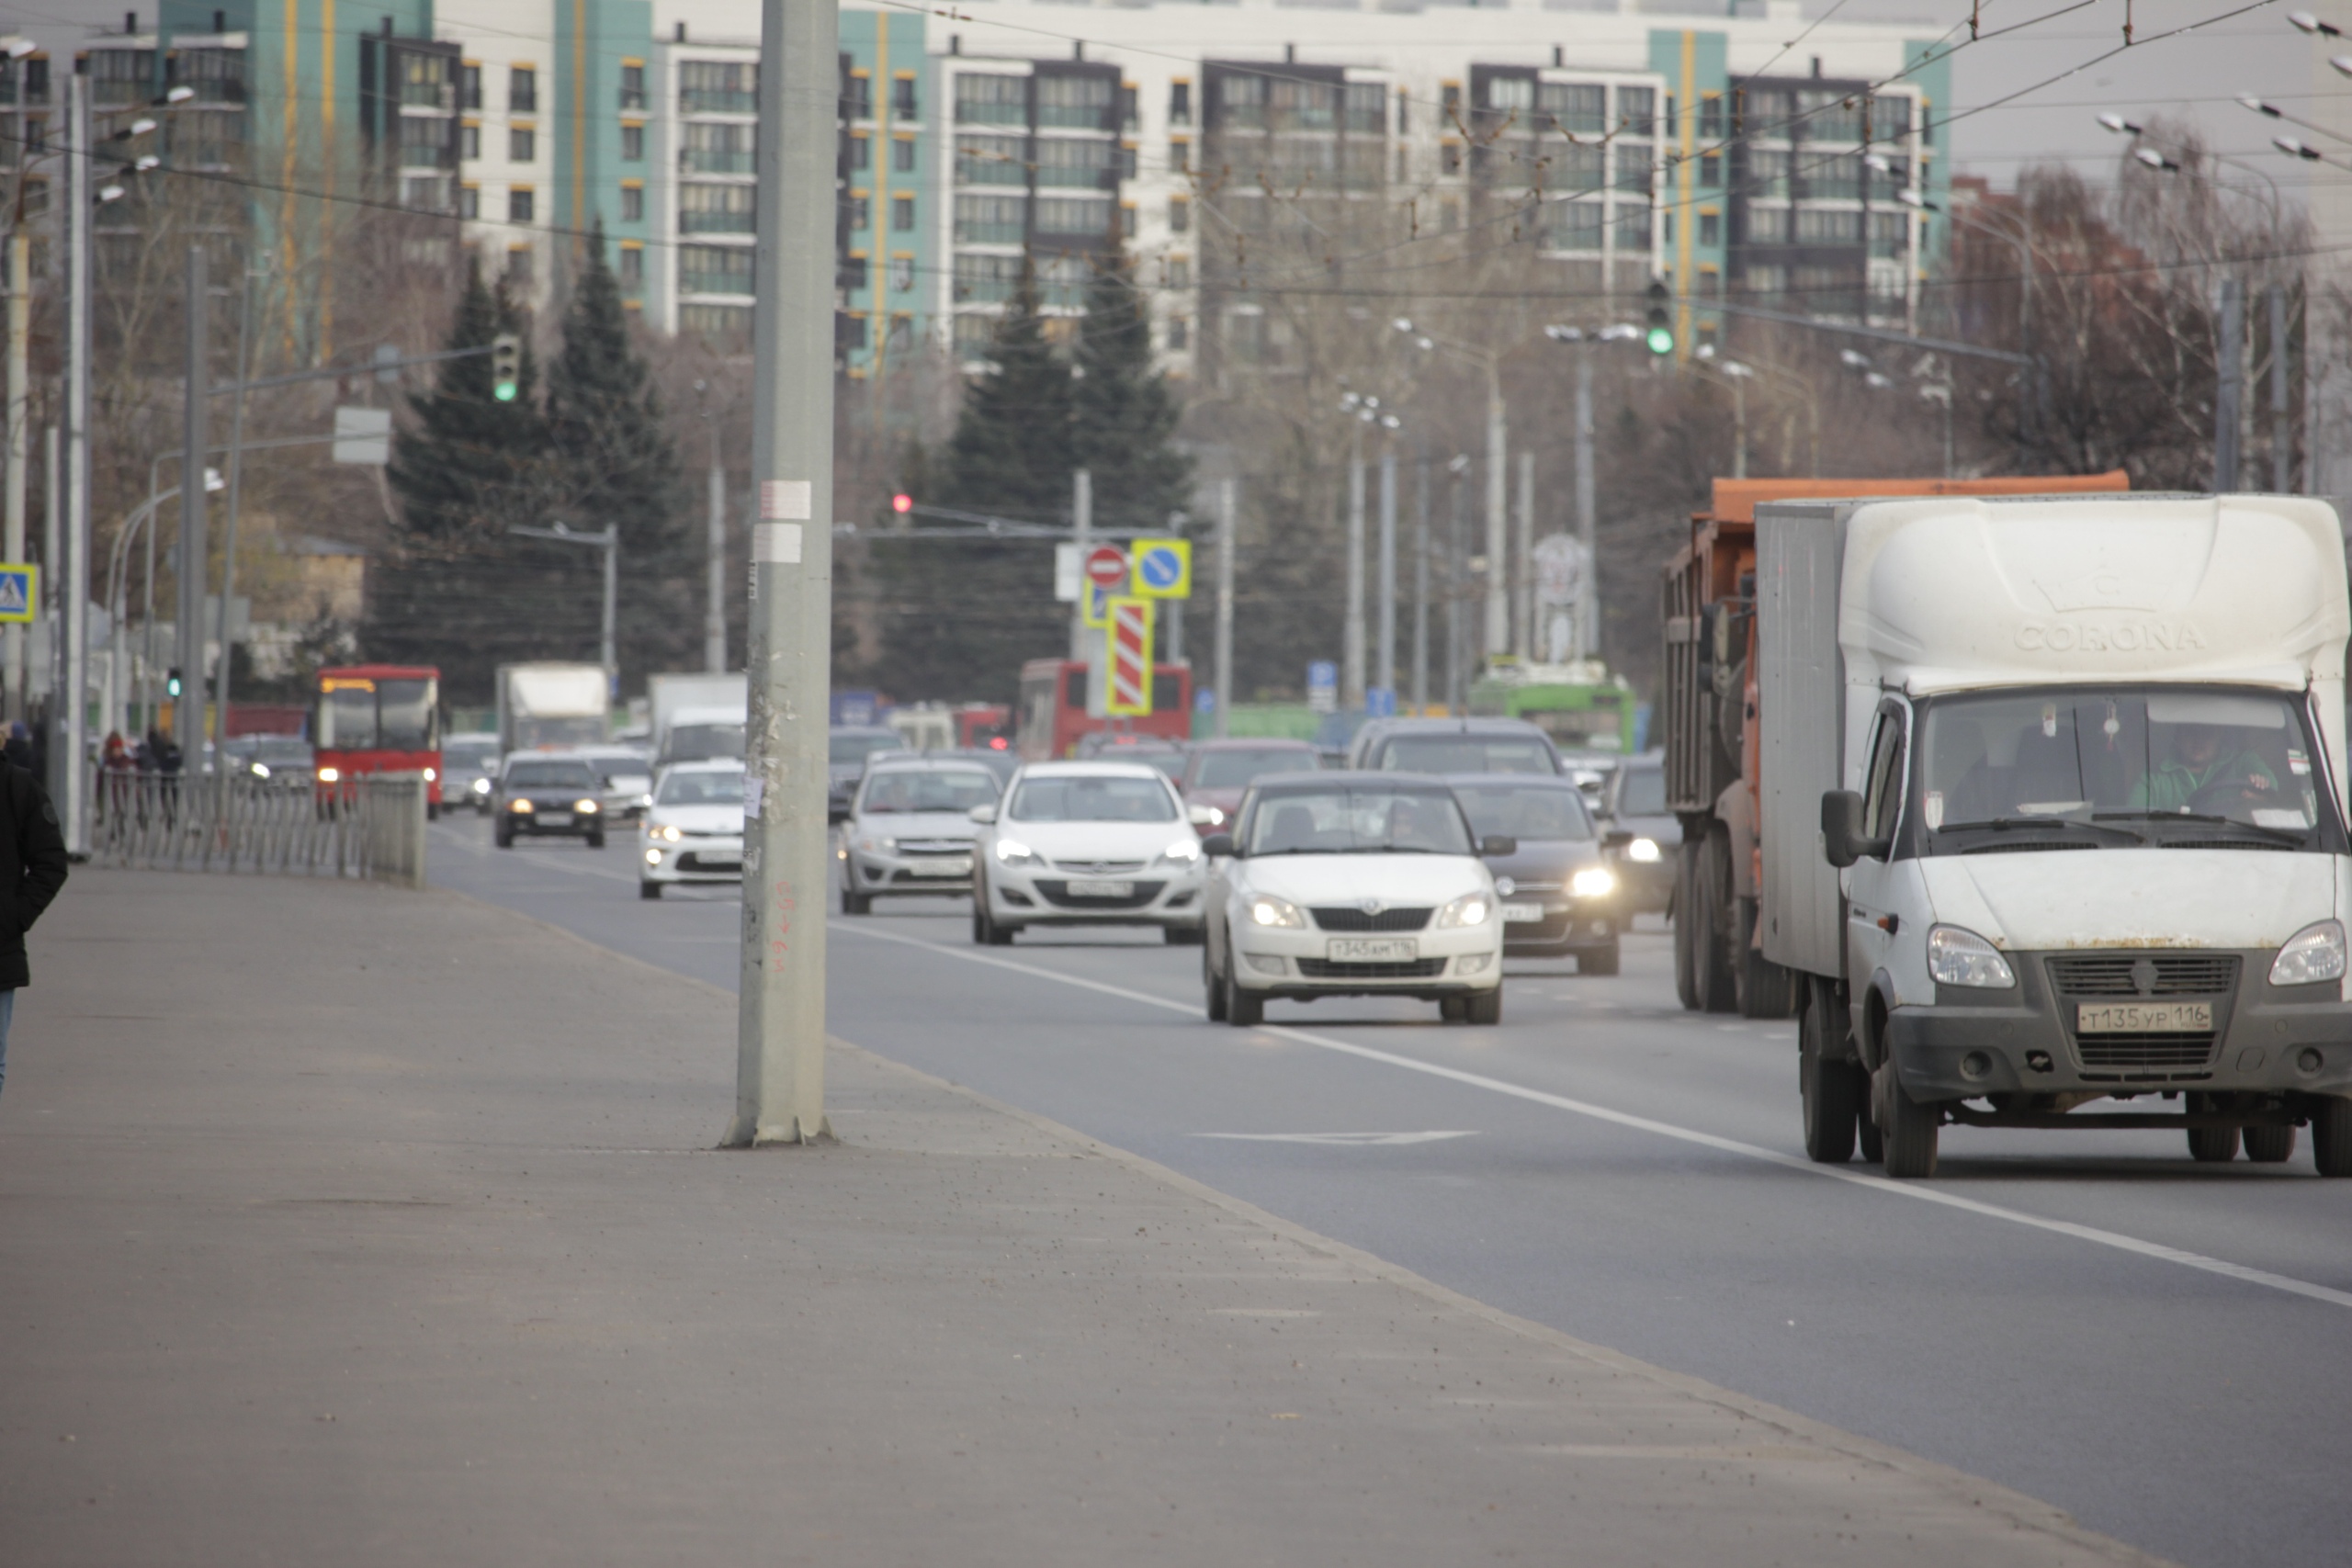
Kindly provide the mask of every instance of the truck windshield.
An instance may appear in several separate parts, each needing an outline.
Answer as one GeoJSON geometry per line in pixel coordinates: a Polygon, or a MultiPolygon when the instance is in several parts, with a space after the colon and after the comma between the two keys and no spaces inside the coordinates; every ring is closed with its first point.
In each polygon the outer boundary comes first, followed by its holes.
{"type": "Polygon", "coordinates": [[[664,761],[744,758],[746,750],[746,724],[680,724],[670,730],[665,743],[664,761]]]}
{"type": "Polygon", "coordinates": [[[517,716],[514,720],[514,750],[545,750],[599,743],[606,738],[605,719],[595,716],[517,716]]]}
{"type": "Polygon", "coordinates": [[[1914,798],[1930,853],[1977,852],[2008,847],[2044,847],[2052,836],[2089,847],[2327,848],[2338,835],[2321,802],[2316,744],[2297,695],[2240,687],[2069,689],[1961,695],[1934,699],[1921,720],[1914,798]]]}

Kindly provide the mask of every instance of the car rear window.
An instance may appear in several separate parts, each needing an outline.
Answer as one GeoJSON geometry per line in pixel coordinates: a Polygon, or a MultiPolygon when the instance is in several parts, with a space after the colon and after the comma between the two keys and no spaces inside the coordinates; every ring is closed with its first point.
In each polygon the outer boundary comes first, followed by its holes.
{"type": "Polygon", "coordinates": [[[1374,769],[1380,771],[1455,774],[1482,773],[1557,774],[1552,751],[1541,739],[1531,736],[1453,735],[1397,736],[1380,746],[1374,769]]]}

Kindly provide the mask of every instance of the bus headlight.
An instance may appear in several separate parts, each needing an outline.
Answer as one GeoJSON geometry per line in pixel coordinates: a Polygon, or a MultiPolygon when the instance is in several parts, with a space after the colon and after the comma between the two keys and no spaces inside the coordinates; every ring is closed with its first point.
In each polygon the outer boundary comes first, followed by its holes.
{"type": "Polygon", "coordinates": [[[423,778],[429,783],[437,780],[438,776],[436,770],[431,767],[426,767],[423,772],[423,778]]]}
{"type": "Polygon", "coordinates": [[[324,766],[317,769],[316,777],[319,782],[332,784],[339,781],[341,776],[340,769],[333,766],[324,766]]]}

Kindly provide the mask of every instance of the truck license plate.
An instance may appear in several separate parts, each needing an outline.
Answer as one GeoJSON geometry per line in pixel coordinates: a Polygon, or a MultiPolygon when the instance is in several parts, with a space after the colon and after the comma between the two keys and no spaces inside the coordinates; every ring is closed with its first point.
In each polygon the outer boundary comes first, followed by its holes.
{"type": "Polygon", "coordinates": [[[1503,919],[1507,924],[1524,923],[1541,923],[1544,915],[1543,905],[1531,903],[1507,903],[1502,906],[1503,919]]]}
{"type": "Polygon", "coordinates": [[[1070,881],[1068,885],[1069,895],[1076,897],[1121,898],[1133,897],[1134,883],[1125,880],[1083,879],[1070,881]]]}
{"type": "Polygon", "coordinates": [[[2077,1032],[2083,1034],[2130,1032],[2211,1032],[2213,1027],[2211,1004],[2203,1002],[2172,1003],[2077,1004],[2077,1032]]]}
{"type": "Polygon", "coordinates": [[[1418,940],[1408,938],[1384,939],[1330,939],[1328,943],[1327,959],[1332,962],[1353,963],[1400,963],[1416,961],[1418,954],[1418,940]]]}

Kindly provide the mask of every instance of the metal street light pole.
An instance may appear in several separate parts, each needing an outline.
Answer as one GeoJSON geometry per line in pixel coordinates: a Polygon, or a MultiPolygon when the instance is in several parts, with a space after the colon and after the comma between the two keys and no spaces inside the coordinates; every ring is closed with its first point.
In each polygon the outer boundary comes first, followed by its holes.
{"type": "Polygon", "coordinates": [[[1425,442],[1417,454],[1417,510],[1414,553],[1415,582],[1411,699],[1416,716],[1424,713],[1428,705],[1430,512],[1429,459],[1425,442]]]}
{"type": "Polygon", "coordinates": [[[1500,353],[1419,328],[1409,318],[1399,317],[1391,323],[1396,330],[1414,339],[1426,351],[1442,347],[1481,366],[1487,384],[1486,459],[1485,485],[1487,564],[1484,648],[1488,655],[1505,655],[1510,651],[1510,616],[1509,585],[1510,547],[1508,505],[1508,421],[1499,373],[1500,353]]]}
{"type": "MultiPolygon", "coordinates": [[[[706,671],[722,673],[727,668],[727,638],[724,603],[726,551],[726,482],[719,437],[715,420],[706,404],[701,412],[709,444],[709,461],[707,488],[707,565],[704,631],[706,671]]],[[[696,392],[707,396],[707,382],[696,381],[696,392]]]]}
{"type": "Polygon", "coordinates": [[[89,78],[78,72],[67,75],[66,263],[65,515],[62,545],[64,569],[58,585],[63,609],[62,674],[56,683],[63,706],[62,744],[51,747],[51,795],[60,809],[68,853],[85,856],[89,848],[85,766],[87,707],[88,592],[91,510],[89,435],[91,379],[90,284],[91,183],[89,78]]]}
{"type": "Polygon", "coordinates": [[[600,626],[600,660],[610,685],[617,680],[616,637],[617,558],[619,539],[616,523],[594,533],[576,530],[559,520],[548,529],[512,525],[504,531],[511,536],[538,538],[603,549],[604,553],[600,626]]]}
{"type": "Polygon", "coordinates": [[[1085,468],[1075,469],[1072,478],[1072,536],[1080,566],[1080,593],[1072,611],[1070,657],[1073,661],[1091,662],[1087,617],[1091,604],[1091,585],[1082,573],[1091,548],[1091,473],[1085,468]]]}
{"type": "Polygon", "coordinates": [[[1519,632],[1517,649],[1521,659],[1532,662],[1539,656],[1535,625],[1535,586],[1533,564],[1534,460],[1532,452],[1522,448],[1518,455],[1517,533],[1515,552],[1519,632]]]}
{"type": "Polygon", "coordinates": [[[826,1009],[825,914],[831,863],[827,798],[831,625],[835,160],[839,29],[836,0],[763,0],[757,161],[762,173],[755,322],[754,479],[760,501],[753,533],[744,884],[735,1115],[722,1142],[729,1146],[807,1142],[830,1135],[823,1105],[826,1009]]]}
{"type": "Polygon", "coordinates": [[[1577,654],[1585,660],[1596,658],[1600,653],[1598,570],[1597,514],[1592,397],[1592,369],[1589,349],[1580,347],[1577,355],[1575,410],[1576,435],[1576,497],[1579,531],[1586,558],[1579,581],[1577,625],[1577,654]]]}
{"type": "Polygon", "coordinates": [[[1365,583],[1365,487],[1360,428],[1351,430],[1348,468],[1344,577],[1343,646],[1341,706],[1344,711],[1360,712],[1365,707],[1366,658],[1363,599],[1365,583]]]}
{"type": "Polygon", "coordinates": [[[1388,694],[1384,706],[1392,713],[1395,707],[1397,565],[1396,556],[1397,525],[1396,467],[1393,441],[1384,439],[1379,469],[1379,558],[1377,585],[1376,655],[1373,671],[1377,688],[1388,694]]]}
{"type": "Polygon", "coordinates": [[[1215,648],[1216,691],[1216,733],[1221,739],[1228,736],[1234,691],[1232,641],[1236,559],[1237,513],[1236,481],[1228,476],[1219,486],[1219,557],[1216,590],[1215,648]]]}
{"type": "MultiPolygon", "coordinates": [[[[182,684],[174,717],[174,737],[181,750],[184,767],[192,777],[202,771],[206,702],[204,601],[209,574],[206,490],[200,483],[182,486],[177,568],[177,651],[182,684]]],[[[201,243],[189,246],[186,268],[185,395],[183,452],[199,455],[207,450],[209,271],[201,243]]]]}

